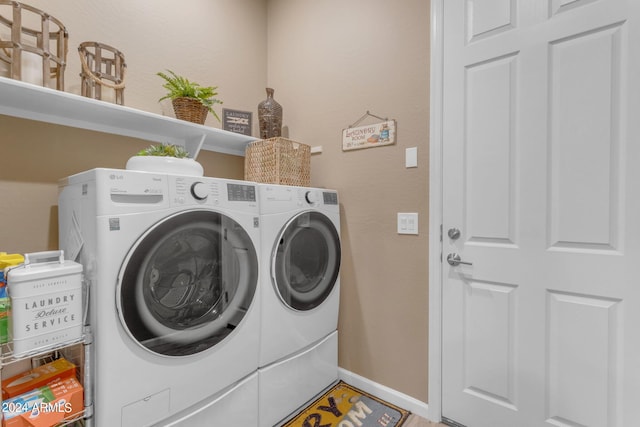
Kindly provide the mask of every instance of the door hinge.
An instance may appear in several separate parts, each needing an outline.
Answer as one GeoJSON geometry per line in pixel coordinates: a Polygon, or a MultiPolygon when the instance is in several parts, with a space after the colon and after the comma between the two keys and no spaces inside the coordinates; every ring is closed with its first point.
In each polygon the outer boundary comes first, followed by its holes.
{"type": "Polygon", "coordinates": [[[443,224],[440,224],[440,234],[439,239],[441,244],[440,261],[442,264],[443,260],[443,253],[442,249],[443,235],[443,224]]]}

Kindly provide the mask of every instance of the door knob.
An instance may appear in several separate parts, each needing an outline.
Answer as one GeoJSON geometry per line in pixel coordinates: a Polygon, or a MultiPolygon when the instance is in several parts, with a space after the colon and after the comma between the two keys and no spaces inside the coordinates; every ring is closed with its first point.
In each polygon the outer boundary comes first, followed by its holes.
{"type": "Polygon", "coordinates": [[[460,255],[456,253],[449,253],[447,257],[447,262],[452,266],[457,266],[461,264],[468,265],[473,265],[471,264],[473,263],[469,262],[462,261],[460,255]]]}
{"type": "Polygon", "coordinates": [[[461,235],[461,231],[457,228],[453,227],[455,228],[450,228],[447,233],[449,238],[453,240],[457,240],[461,235]]]}

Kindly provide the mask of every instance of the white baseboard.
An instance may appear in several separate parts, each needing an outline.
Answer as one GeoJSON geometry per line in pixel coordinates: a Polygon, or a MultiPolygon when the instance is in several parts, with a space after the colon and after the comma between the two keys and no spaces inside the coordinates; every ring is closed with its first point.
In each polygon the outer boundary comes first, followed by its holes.
{"type": "Polygon", "coordinates": [[[353,386],[411,412],[424,418],[427,418],[428,408],[428,404],[398,391],[368,379],[345,369],[339,367],[339,378],[345,382],[353,386]]]}

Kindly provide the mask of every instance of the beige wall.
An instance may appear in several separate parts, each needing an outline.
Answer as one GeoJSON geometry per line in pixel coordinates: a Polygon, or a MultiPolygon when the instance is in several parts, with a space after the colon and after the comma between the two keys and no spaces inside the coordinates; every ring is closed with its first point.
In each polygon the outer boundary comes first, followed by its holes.
{"type": "MultiPolygon", "coordinates": [[[[124,51],[128,65],[126,105],[148,111],[170,114],[155,101],[163,94],[156,72],[168,67],[204,84],[219,85],[224,107],[252,111],[257,122],[256,104],[265,98],[264,86],[274,87],[276,100],[283,105],[285,130],[291,138],[324,149],[312,158],[312,185],[336,188],[341,194],[343,254],[339,362],[342,367],[426,402],[427,398],[427,235],[429,2],[425,0],[322,0],[191,0],[189,9],[181,3],[159,0],[152,3],[128,0],[70,2],[66,0],[32,0],[28,3],[46,10],[64,22],[70,33],[69,67],[66,74],[68,91],[79,93],[77,44],[86,40],[102,41],[124,51]],[[341,131],[368,111],[397,120],[399,142],[392,146],[348,152],[341,151],[341,131]],[[396,232],[396,212],[419,212],[420,236],[399,236],[396,232]],[[405,148],[418,146],[418,168],[404,168],[405,148]]],[[[57,179],[93,167],[123,167],[130,155],[148,144],[143,141],[60,127],[0,116],[0,193],[4,199],[0,206],[0,250],[27,252],[57,247],[57,179]]],[[[203,151],[198,158],[208,176],[242,177],[242,159],[203,151]]],[[[220,127],[209,118],[207,125],[220,127]]]]}
{"type": "MultiPolygon", "coordinates": [[[[161,80],[155,73],[169,69],[203,85],[219,86],[219,98],[224,101],[223,107],[252,111],[260,100],[266,80],[266,0],[190,0],[186,3],[169,0],[111,0],[107,1],[93,0],[76,1],[60,0],[30,0],[26,3],[49,13],[64,23],[69,35],[65,91],[80,94],[80,63],[77,47],[83,41],[97,41],[113,46],[124,53],[127,66],[125,104],[141,110],[172,115],[170,104],[156,102],[164,93],[161,80]]],[[[211,115],[207,120],[207,125],[221,127],[211,115]]],[[[222,106],[215,106],[219,115],[222,106]]]]}
{"type": "MultiPolygon", "coordinates": [[[[58,180],[69,175],[96,167],[123,168],[128,158],[150,143],[145,141],[9,117],[0,115],[1,150],[0,177],[0,194],[2,198],[0,205],[0,251],[24,253],[58,248],[57,215],[58,180]]],[[[202,151],[197,160],[203,165],[206,175],[243,179],[243,161],[241,157],[202,151]]]]}
{"type": "MultiPolygon", "coordinates": [[[[190,0],[188,8],[178,1],[158,0],[153,2],[125,0],[71,2],[66,0],[28,0],[28,4],[46,11],[63,22],[69,33],[69,47],[65,91],[80,94],[78,43],[85,41],[99,41],[113,46],[124,52],[127,65],[125,105],[131,107],[160,114],[173,115],[170,104],[156,102],[164,93],[161,79],[154,74],[168,68],[204,85],[217,85],[224,107],[254,112],[263,94],[266,83],[266,4],[264,0],[190,0]]],[[[3,201],[0,205],[0,251],[29,252],[57,248],[57,180],[71,174],[97,167],[125,168],[126,160],[150,142],[11,118],[0,115],[0,193],[3,201]]],[[[207,175],[234,178],[243,178],[243,158],[203,151],[197,156],[207,175]]],[[[221,127],[210,114],[205,125],[221,127]]],[[[215,108],[221,114],[221,105],[215,108]]]]}
{"type": "Polygon", "coordinates": [[[326,0],[322,1],[268,0],[268,84],[275,89],[275,99],[283,106],[285,127],[290,138],[315,146],[323,146],[323,153],[312,156],[312,185],[339,189],[342,209],[341,232],[344,252],[341,276],[342,294],[339,327],[339,362],[341,367],[422,400],[427,401],[427,320],[428,291],[427,276],[428,216],[428,115],[429,2],[424,0],[326,0]],[[397,120],[398,140],[397,145],[346,152],[341,151],[341,131],[367,112],[397,120]],[[397,234],[396,212],[419,212],[420,236],[401,236],[397,234]],[[418,147],[418,169],[404,168],[405,149],[409,147],[418,147]]]}

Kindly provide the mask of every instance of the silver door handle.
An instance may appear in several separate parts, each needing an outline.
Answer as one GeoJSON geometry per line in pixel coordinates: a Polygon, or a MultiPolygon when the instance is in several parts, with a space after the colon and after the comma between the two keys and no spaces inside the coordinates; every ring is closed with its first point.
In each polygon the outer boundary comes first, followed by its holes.
{"type": "Polygon", "coordinates": [[[462,261],[460,255],[456,253],[449,253],[447,257],[447,262],[452,266],[457,266],[461,264],[466,265],[473,265],[471,264],[473,263],[469,262],[462,261]]]}
{"type": "Polygon", "coordinates": [[[449,238],[453,240],[457,240],[461,235],[461,231],[457,228],[450,228],[447,233],[449,238]]]}

